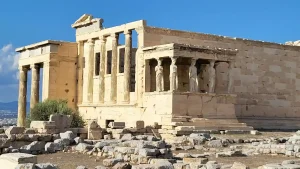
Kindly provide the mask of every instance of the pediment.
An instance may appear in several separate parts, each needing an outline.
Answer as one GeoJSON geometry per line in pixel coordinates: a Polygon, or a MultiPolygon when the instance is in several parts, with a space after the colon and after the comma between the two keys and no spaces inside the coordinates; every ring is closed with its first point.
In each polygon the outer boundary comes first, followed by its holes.
{"type": "Polygon", "coordinates": [[[82,15],[79,19],[74,22],[74,24],[76,24],[84,22],[91,22],[93,18],[93,16],[88,14],[83,14],[85,15],[82,15]]]}
{"type": "Polygon", "coordinates": [[[100,22],[100,19],[94,19],[92,15],[86,14],[83,15],[72,24],[72,27],[75,28],[90,24],[98,21],[99,20],[100,22]]]}

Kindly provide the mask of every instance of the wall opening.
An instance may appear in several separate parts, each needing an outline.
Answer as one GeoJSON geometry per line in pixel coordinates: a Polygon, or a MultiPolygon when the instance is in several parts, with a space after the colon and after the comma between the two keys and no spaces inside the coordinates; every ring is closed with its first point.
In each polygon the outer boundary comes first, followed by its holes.
{"type": "Polygon", "coordinates": [[[110,51],[107,51],[107,64],[106,69],[107,67],[106,72],[106,74],[111,74],[111,66],[112,62],[111,64],[112,58],[112,50],[108,50],[110,51]]]}
{"type": "Polygon", "coordinates": [[[198,59],[196,62],[197,71],[198,79],[199,92],[204,93],[208,92],[209,86],[209,72],[208,74],[209,66],[209,61],[207,60],[202,59],[198,59]]]}
{"type": "Polygon", "coordinates": [[[114,122],[114,120],[106,120],[105,123],[106,128],[110,128],[109,125],[111,122],[114,122]]]}
{"type": "Polygon", "coordinates": [[[163,91],[169,91],[170,89],[170,81],[169,77],[170,73],[170,67],[172,60],[171,62],[171,58],[164,58],[162,59],[163,73],[164,89],[163,91]]]}
{"type": "Polygon", "coordinates": [[[150,59],[149,62],[150,72],[149,70],[150,74],[149,75],[145,74],[147,75],[145,76],[150,76],[150,92],[152,92],[156,91],[156,75],[155,68],[157,65],[158,64],[156,59],[150,59]]]}
{"type": "Polygon", "coordinates": [[[178,91],[182,92],[186,92],[189,91],[189,69],[191,62],[190,64],[190,59],[188,58],[183,57],[179,57],[176,62],[177,67],[178,83],[178,91]]]}
{"type": "Polygon", "coordinates": [[[100,72],[100,52],[99,52],[95,54],[95,76],[98,76],[100,72]]]}
{"type": "Polygon", "coordinates": [[[119,48],[119,63],[118,61],[119,65],[119,73],[124,73],[124,62],[125,48],[119,48]]]}
{"type": "Polygon", "coordinates": [[[138,36],[136,31],[134,30],[132,30],[132,43],[131,45],[132,47],[130,59],[130,66],[131,64],[130,69],[130,92],[135,92],[136,90],[136,66],[137,64],[135,63],[139,61],[136,59],[138,43],[137,40],[137,36],[138,36]]]}

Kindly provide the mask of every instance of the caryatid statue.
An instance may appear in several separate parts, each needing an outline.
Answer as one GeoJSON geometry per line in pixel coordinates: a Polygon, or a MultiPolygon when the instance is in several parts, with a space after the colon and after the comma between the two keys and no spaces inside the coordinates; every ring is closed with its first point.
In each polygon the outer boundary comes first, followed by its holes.
{"type": "Polygon", "coordinates": [[[178,76],[176,62],[177,58],[173,57],[171,57],[172,62],[170,66],[170,90],[172,91],[176,91],[178,88],[178,76]]]}
{"type": "Polygon", "coordinates": [[[191,66],[189,68],[189,91],[192,92],[198,92],[198,84],[197,69],[195,65],[196,63],[196,59],[192,59],[191,64],[191,66]]]}
{"type": "Polygon", "coordinates": [[[209,71],[209,93],[214,93],[215,87],[215,82],[216,74],[214,66],[215,66],[215,62],[216,61],[212,60],[210,62],[208,73],[209,71]]]}
{"type": "Polygon", "coordinates": [[[233,72],[234,64],[231,60],[231,62],[229,62],[228,71],[228,93],[232,93],[233,85],[233,72]]]}
{"type": "Polygon", "coordinates": [[[162,63],[161,59],[157,59],[158,64],[157,65],[155,68],[156,74],[156,91],[158,91],[159,92],[164,90],[164,85],[163,74],[163,70],[162,63]]]}

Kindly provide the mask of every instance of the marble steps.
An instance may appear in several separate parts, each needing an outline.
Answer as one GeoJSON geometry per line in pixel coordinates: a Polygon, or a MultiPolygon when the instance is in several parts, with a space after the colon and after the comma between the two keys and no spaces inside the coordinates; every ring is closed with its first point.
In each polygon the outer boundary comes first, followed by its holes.
{"type": "Polygon", "coordinates": [[[196,130],[204,130],[202,129],[207,130],[253,130],[253,127],[245,126],[177,126],[179,127],[175,127],[175,130],[179,131],[196,130]]]}
{"type": "Polygon", "coordinates": [[[211,122],[207,121],[209,122],[172,122],[171,125],[174,126],[191,126],[204,127],[208,127],[221,126],[225,127],[229,126],[236,127],[245,127],[243,126],[247,127],[247,124],[243,123],[223,123],[225,122],[221,123],[211,122]]]}

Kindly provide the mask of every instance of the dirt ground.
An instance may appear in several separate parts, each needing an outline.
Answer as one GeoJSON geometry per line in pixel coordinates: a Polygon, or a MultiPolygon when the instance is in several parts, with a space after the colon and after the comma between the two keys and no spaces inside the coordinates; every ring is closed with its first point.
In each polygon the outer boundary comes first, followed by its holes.
{"type": "MultiPolygon", "coordinates": [[[[94,169],[97,165],[102,165],[102,159],[98,157],[83,154],[75,153],[68,153],[58,152],[60,153],[50,154],[38,155],[38,163],[45,163],[49,162],[58,165],[62,169],[74,169],[78,166],[83,165],[90,169],[94,169]]],[[[278,155],[255,155],[257,156],[239,157],[223,157],[221,158],[209,157],[209,160],[217,161],[218,163],[231,164],[235,162],[240,162],[245,164],[251,168],[256,168],[259,166],[269,163],[276,163],[281,162],[285,160],[292,160],[297,158],[278,155]]],[[[262,132],[262,135],[255,135],[257,136],[251,135],[214,135],[215,137],[222,138],[232,138],[230,139],[237,138],[245,139],[258,138],[281,137],[288,137],[294,134],[293,132],[262,132]]],[[[189,153],[201,153],[196,150],[192,150],[190,151],[183,151],[189,153]]],[[[179,152],[173,152],[176,154],[179,152]]]]}
{"type": "Polygon", "coordinates": [[[59,153],[38,155],[38,163],[50,163],[58,165],[59,168],[62,169],[76,169],[76,167],[82,165],[88,167],[89,169],[93,169],[97,166],[102,165],[102,161],[103,159],[98,158],[100,157],[91,156],[83,154],[73,153],[69,153],[57,152],[59,153]]]}
{"type": "MultiPolygon", "coordinates": [[[[96,157],[91,157],[87,155],[74,153],[65,153],[59,152],[59,153],[43,155],[39,155],[38,158],[38,163],[48,163],[46,162],[52,163],[57,165],[62,169],[76,169],[77,166],[83,165],[89,168],[90,169],[94,169],[97,165],[102,165],[102,160],[104,159],[98,159],[96,163],[96,157]]],[[[276,163],[281,162],[285,160],[292,160],[297,158],[276,155],[278,156],[266,155],[256,155],[258,156],[240,157],[231,157],[221,158],[209,157],[209,160],[213,161],[217,161],[219,163],[229,164],[233,164],[235,162],[240,162],[245,164],[251,168],[256,168],[262,165],[269,163],[276,163]]]]}

